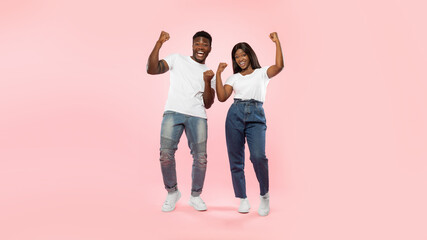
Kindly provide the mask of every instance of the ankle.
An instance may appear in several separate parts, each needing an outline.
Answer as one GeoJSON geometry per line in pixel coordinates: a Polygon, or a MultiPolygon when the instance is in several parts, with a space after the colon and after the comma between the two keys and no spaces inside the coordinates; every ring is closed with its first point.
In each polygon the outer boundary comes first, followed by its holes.
{"type": "Polygon", "coordinates": [[[261,199],[263,199],[268,200],[269,198],[270,197],[268,191],[266,194],[262,195],[260,195],[261,199]]]}

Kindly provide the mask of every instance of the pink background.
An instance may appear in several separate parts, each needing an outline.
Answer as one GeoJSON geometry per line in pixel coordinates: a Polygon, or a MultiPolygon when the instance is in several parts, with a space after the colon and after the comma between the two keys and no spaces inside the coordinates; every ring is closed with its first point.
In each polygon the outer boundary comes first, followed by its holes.
{"type": "MultiPolygon", "coordinates": [[[[427,62],[426,2],[421,0],[344,1],[340,0],[188,1],[167,0],[149,3],[141,1],[107,1],[1,0],[0,8],[0,240],[51,239],[279,239],[427,239],[427,87],[425,66],[427,62]],[[238,201],[233,194],[225,146],[224,119],[231,100],[224,103],[215,102],[209,113],[208,169],[203,197],[209,208],[207,212],[196,212],[189,206],[191,159],[184,136],[177,151],[178,179],[183,196],[173,213],[159,211],[165,197],[158,159],[160,123],[167,94],[169,74],[150,76],[145,73],[146,61],[162,29],[169,32],[171,37],[161,50],[160,57],[173,53],[191,54],[191,36],[202,28],[213,35],[213,49],[206,63],[215,70],[220,60],[230,64],[230,50],[236,42],[245,41],[251,44],[263,66],[273,64],[275,47],[267,35],[274,30],[279,33],[285,57],[285,70],[270,82],[265,107],[268,123],[267,140],[271,185],[271,215],[260,218],[256,212],[259,203],[258,188],[251,164],[247,162],[248,195],[252,206],[252,212],[244,216],[236,212],[238,201]]],[[[223,76],[232,74],[229,66],[223,76]]]]}

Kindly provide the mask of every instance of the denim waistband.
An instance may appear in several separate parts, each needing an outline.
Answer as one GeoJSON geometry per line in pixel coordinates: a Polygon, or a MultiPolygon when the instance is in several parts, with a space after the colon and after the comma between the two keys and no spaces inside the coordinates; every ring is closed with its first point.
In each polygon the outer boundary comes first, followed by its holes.
{"type": "Polygon", "coordinates": [[[262,106],[263,102],[252,99],[246,100],[239,99],[235,98],[234,101],[234,103],[254,103],[261,104],[262,106]]]}

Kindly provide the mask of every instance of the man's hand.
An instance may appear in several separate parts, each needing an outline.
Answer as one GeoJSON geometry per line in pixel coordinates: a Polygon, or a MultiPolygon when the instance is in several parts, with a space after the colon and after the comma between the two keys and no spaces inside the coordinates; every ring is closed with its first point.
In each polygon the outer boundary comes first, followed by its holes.
{"type": "Polygon", "coordinates": [[[214,72],[211,70],[207,70],[209,71],[205,71],[203,74],[203,78],[205,82],[210,82],[210,81],[214,76],[214,72]]]}
{"type": "Polygon", "coordinates": [[[162,31],[158,40],[158,42],[162,44],[168,40],[169,40],[170,37],[168,32],[162,31]]]}

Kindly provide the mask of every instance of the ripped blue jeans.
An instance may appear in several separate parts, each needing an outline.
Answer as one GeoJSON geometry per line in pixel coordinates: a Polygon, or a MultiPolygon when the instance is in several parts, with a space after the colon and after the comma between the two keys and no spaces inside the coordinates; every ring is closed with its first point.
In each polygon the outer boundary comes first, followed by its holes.
{"type": "Polygon", "coordinates": [[[204,184],[207,162],[207,154],[206,150],[207,138],[207,119],[202,118],[179,113],[172,111],[165,111],[163,117],[161,128],[160,155],[160,161],[164,184],[167,191],[172,192],[177,190],[177,181],[176,172],[175,153],[184,129],[186,134],[193,159],[192,172],[192,184],[191,195],[195,197],[200,195],[204,184]]]}

